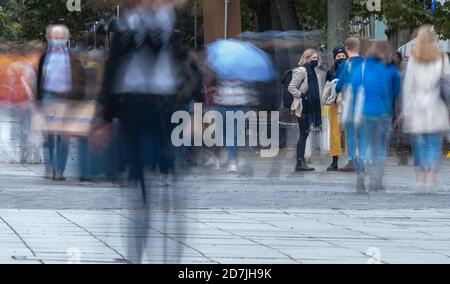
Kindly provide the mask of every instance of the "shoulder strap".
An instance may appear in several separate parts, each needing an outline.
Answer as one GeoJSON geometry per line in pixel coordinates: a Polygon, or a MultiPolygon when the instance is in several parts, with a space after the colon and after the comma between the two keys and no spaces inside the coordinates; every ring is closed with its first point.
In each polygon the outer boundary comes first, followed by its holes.
{"type": "Polygon", "coordinates": [[[364,83],[365,71],[365,66],[366,68],[365,64],[366,65],[364,61],[362,64],[362,84],[364,87],[364,83]]]}

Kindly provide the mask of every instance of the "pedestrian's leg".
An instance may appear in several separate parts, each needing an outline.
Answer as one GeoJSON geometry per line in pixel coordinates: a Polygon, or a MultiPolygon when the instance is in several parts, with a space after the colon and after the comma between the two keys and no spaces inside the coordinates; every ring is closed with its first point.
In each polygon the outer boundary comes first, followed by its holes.
{"type": "Polygon", "coordinates": [[[358,151],[357,159],[355,157],[357,172],[357,178],[356,193],[361,194],[366,193],[365,181],[366,165],[366,161],[368,157],[367,154],[368,154],[373,132],[372,122],[364,120],[358,128],[358,129],[355,128],[355,142],[356,147],[355,152],[358,151]]]}
{"type": "MultiPolygon", "coordinates": [[[[362,176],[366,171],[366,165],[367,167],[372,158],[372,152],[373,154],[372,148],[374,141],[375,136],[374,131],[376,130],[375,126],[375,122],[365,120],[359,127],[357,130],[356,146],[358,154],[356,159],[357,163],[357,173],[362,176]]],[[[369,174],[370,172],[369,168],[368,170],[369,174]]]]}
{"type": "Polygon", "coordinates": [[[44,139],[43,150],[43,151],[45,170],[46,172],[45,177],[50,179],[54,178],[55,174],[54,162],[55,142],[55,135],[49,135],[45,135],[44,139]]]}
{"type": "Polygon", "coordinates": [[[299,133],[300,131],[299,139],[297,145],[297,159],[305,159],[305,154],[306,144],[309,134],[307,130],[307,118],[300,118],[298,119],[299,127],[299,133]]]}
{"type": "Polygon", "coordinates": [[[417,173],[417,183],[420,188],[423,188],[425,185],[426,157],[425,140],[424,135],[414,135],[413,137],[415,148],[415,155],[417,158],[417,165],[416,169],[417,173]]]}
{"type": "Polygon", "coordinates": [[[337,170],[338,166],[337,162],[339,157],[341,156],[341,132],[340,123],[338,117],[338,108],[337,104],[329,106],[329,110],[330,132],[330,156],[333,157],[333,162],[329,169],[332,170],[337,170]]]}
{"type": "Polygon", "coordinates": [[[66,167],[69,151],[69,149],[70,139],[64,137],[60,135],[57,135],[56,140],[56,178],[59,179],[64,180],[64,179],[63,175],[66,167]]]}
{"type": "Polygon", "coordinates": [[[84,181],[88,181],[90,179],[89,150],[89,146],[88,142],[86,138],[79,138],[78,141],[78,154],[79,164],[80,176],[80,180],[84,181]]]}
{"type": "Polygon", "coordinates": [[[356,151],[357,145],[356,130],[354,124],[350,122],[351,123],[347,123],[345,127],[346,131],[346,144],[348,159],[348,164],[339,170],[342,172],[354,172],[356,171],[357,163],[356,151]]]}
{"type": "Polygon", "coordinates": [[[330,135],[330,155],[331,157],[336,156],[340,156],[341,154],[341,135],[340,124],[338,118],[338,106],[336,105],[333,105],[329,106],[329,113],[330,135]]]}
{"type": "Polygon", "coordinates": [[[374,164],[374,174],[376,191],[384,191],[385,189],[383,186],[383,177],[385,172],[385,168],[387,161],[387,149],[388,139],[390,132],[390,123],[388,119],[384,119],[377,124],[376,131],[376,138],[374,148],[375,153],[373,154],[374,164]]]}
{"type": "Polygon", "coordinates": [[[297,145],[297,163],[296,168],[295,170],[300,172],[305,171],[313,171],[316,169],[312,168],[308,167],[308,166],[305,159],[305,152],[307,141],[309,135],[308,128],[308,117],[302,117],[298,119],[300,135],[299,138],[297,145]]]}
{"type": "Polygon", "coordinates": [[[443,140],[443,136],[440,134],[430,134],[427,141],[429,150],[429,169],[427,182],[427,186],[429,189],[433,189],[436,187],[437,179],[437,174],[441,160],[443,140]]]}

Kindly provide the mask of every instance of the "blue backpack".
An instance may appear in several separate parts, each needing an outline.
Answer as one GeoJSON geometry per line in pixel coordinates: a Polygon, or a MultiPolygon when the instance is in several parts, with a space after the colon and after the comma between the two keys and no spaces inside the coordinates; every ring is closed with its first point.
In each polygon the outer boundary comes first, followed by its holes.
{"type": "Polygon", "coordinates": [[[282,85],[283,107],[290,109],[292,105],[293,101],[293,96],[289,91],[288,89],[290,84],[292,80],[293,75],[293,71],[291,70],[290,70],[286,72],[283,78],[282,85]]]}

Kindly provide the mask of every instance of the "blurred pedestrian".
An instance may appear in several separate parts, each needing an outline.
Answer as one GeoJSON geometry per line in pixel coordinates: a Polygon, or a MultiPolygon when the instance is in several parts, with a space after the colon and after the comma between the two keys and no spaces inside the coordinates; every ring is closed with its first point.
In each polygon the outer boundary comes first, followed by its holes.
{"type": "MultiPolygon", "coordinates": [[[[54,103],[67,103],[67,100],[82,100],[85,96],[85,92],[86,74],[79,60],[69,51],[68,44],[70,37],[69,29],[63,25],[52,25],[47,28],[46,34],[48,46],[48,50],[42,57],[39,63],[37,85],[38,83],[37,102],[39,108],[45,109],[49,107],[54,103]]],[[[70,137],[65,136],[61,133],[56,132],[54,133],[46,133],[44,140],[44,144],[45,178],[61,181],[65,180],[64,173],[66,166],[69,150],[70,137]]]]}
{"type": "MultiPolygon", "coordinates": [[[[133,197],[131,207],[145,210],[138,217],[139,221],[130,223],[130,234],[141,234],[141,239],[130,238],[128,246],[131,262],[141,262],[144,255],[144,248],[147,244],[147,231],[142,229],[141,224],[149,226],[150,219],[151,185],[156,183],[151,172],[157,169],[165,176],[174,169],[174,154],[171,139],[171,117],[177,106],[178,101],[184,102],[190,100],[182,97],[193,92],[184,90],[194,82],[188,76],[187,52],[181,45],[180,34],[175,31],[176,13],[174,4],[170,1],[134,0],[136,1],[126,1],[123,12],[114,27],[114,35],[106,67],[102,91],[98,101],[101,106],[98,123],[93,130],[92,147],[97,148],[103,146],[110,138],[113,120],[117,119],[120,125],[124,143],[128,186],[133,197]]],[[[169,197],[165,197],[162,204],[174,202],[169,197]]]]}
{"type": "Polygon", "coordinates": [[[418,153],[418,162],[417,173],[418,185],[427,189],[433,189],[436,185],[438,171],[442,153],[443,137],[450,129],[448,108],[442,97],[440,86],[442,78],[450,78],[450,69],[449,60],[447,56],[438,45],[436,32],[429,26],[424,26],[419,29],[415,47],[408,63],[404,85],[403,114],[405,132],[411,134],[415,145],[415,149],[418,153]]]}
{"type": "Polygon", "coordinates": [[[345,129],[346,135],[346,146],[348,158],[348,164],[339,170],[341,172],[355,172],[357,163],[357,139],[353,116],[355,105],[355,96],[359,86],[352,85],[352,81],[356,70],[364,62],[364,58],[360,54],[360,49],[361,43],[359,38],[347,38],[344,43],[346,53],[348,58],[342,71],[339,76],[339,80],[336,86],[336,90],[338,93],[342,93],[343,104],[342,105],[342,125],[345,129]]]}
{"type": "Polygon", "coordinates": [[[227,170],[230,172],[236,172],[239,170],[238,165],[238,135],[243,134],[238,132],[238,124],[236,119],[234,119],[233,133],[226,132],[228,131],[227,122],[227,113],[231,113],[234,114],[240,111],[246,113],[251,109],[249,108],[258,104],[257,92],[252,87],[252,85],[238,80],[224,80],[219,79],[216,90],[214,101],[217,107],[217,111],[220,112],[223,118],[224,144],[227,151],[227,156],[226,158],[228,166],[227,170]]]}
{"type": "MultiPolygon", "coordinates": [[[[402,119],[398,119],[400,116],[402,107],[401,102],[394,104],[396,105],[393,122],[394,122],[394,127],[393,131],[395,135],[394,135],[394,140],[395,150],[398,157],[398,164],[401,166],[408,166],[408,158],[411,153],[411,140],[409,135],[403,131],[402,119]]],[[[404,76],[405,74],[402,62],[403,62],[403,58],[400,52],[397,51],[391,54],[391,60],[388,66],[389,71],[395,73],[399,75],[401,79],[401,85],[404,81],[404,76]]]]}
{"type": "Polygon", "coordinates": [[[366,61],[355,69],[352,85],[359,87],[355,97],[356,104],[355,107],[354,119],[358,134],[357,147],[359,154],[357,172],[358,172],[356,193],[366,193],[365,180],[366,171],[370,176],[370,191],[384,191],[383,180],[384,173],[387,160],[387,151],[388,139],[391,129],[395,104],[400,92],[400,76],[398,72],[391,72],[389,68],[386,64],[387,55],[383,53],[381,44],[374,43],[369,48],[366,54],[366,61]]]}
{"type": "Polygon", "coordinates": [[[299,172],[310,171],[314,171],[315,169],[308,166],[305,159],[305,150],[308,137],[311,131],[321,131],[322,129],[321,107],[319,82],[315,68],[318,67],[319,61],[319,54],[317,50],[313,49],[307,49],[303,54],[298,65],[299,67],[293,70],[292,80],[289,86],[289,92],[293,95],[294,99],[291,107],[291,111],[297,118],[300,132],[300,136],[297,145],[297,161],[295,170],[299,172]]]}
{"type": "MultiPolygon", "coordinates": [[[[342,147],[341,126],[339,114],[339,104],[336,100],[334,103],[329,105],[328,108],[329,112],[328,112],[330,132],[330,155],[333,160],[331,165],[327,169],[327,171],[338,171],[339,167],[338,164],[339,158],[342,153],[342,147]]],[[[341,46],[337,46],[333,51],[334,61],[333,65],[328,72],[326,78],[327,82],[337,81],[347,59],[347,55],[345,51],[345,47],[341,46]]]]}

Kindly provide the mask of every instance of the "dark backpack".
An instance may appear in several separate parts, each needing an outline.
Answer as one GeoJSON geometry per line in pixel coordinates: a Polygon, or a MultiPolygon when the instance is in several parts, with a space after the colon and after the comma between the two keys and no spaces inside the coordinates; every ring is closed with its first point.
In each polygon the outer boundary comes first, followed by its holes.
{"type": "Polygon", "coordinates": [[[293,96],[289,91],[288,89],[290,84],[292,80],[293,75],[293,71],[291,70],[290,70],[286,72],[283,78],[282,85],[283,106],[286,108],[290,109],[292,105],[293,101],[293,96]]]}

